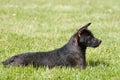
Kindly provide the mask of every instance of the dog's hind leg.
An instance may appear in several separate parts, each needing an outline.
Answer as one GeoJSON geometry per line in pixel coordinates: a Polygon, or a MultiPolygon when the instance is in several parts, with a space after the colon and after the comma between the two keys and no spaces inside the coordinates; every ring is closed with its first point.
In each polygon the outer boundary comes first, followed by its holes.
{"type": "Polygon", "coordinates": [[[14,57],[12,57],[2,62],[3,65],[8,65],[14,62],[14,57]]]}
{"type": "Polygon", "coordinates": [[[2,63],[5,67],[6,65],[15,66],[24,65],[22,64],[23,60],[18,57],[20,56],[14,56],[10,58],[2,62],[2,63]]]}

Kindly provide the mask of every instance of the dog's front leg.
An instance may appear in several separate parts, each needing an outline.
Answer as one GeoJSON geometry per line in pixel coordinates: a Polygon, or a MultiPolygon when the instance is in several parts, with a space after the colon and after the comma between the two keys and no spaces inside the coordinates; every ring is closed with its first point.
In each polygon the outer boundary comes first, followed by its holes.
{"type": "Polygon", "coordinates": [[[77,61],[77,66],[82,69],[85,69],[86,67],[86,59],[85,54],[84,55],[83,53],[77,61]]]}

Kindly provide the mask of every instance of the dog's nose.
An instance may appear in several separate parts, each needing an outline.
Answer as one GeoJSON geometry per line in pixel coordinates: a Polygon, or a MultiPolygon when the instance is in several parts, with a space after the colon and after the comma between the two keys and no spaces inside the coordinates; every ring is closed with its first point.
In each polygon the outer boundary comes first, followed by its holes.
{"type": "Polygon", "coordinates": [[[103,42],[101,41],[103,40],[98,40],[99,43],[103,42]]]}

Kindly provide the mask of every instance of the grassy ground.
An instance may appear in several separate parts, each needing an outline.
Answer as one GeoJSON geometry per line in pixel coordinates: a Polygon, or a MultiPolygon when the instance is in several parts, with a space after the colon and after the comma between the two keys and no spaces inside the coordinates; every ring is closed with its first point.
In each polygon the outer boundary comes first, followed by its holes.
{"type": "Polygon", "coordinates": [[[92,30],[96,37],[101,38],[103,42],[102,43],[100,47],[95,49],[91,48],[87,48],[87,68],[84,70],[82,70],[74,68],[64,68],[66,67],[61,68],[57,67],[52,69],[44,68],[34,69],[32,66],[28,67],[16,67],[4,68],[1,63],[0,66],[0,80],[120,80],[120,48],[119,50],[120,42],[120,26],[119,28],[120,22],[120,0],[65,0],[13,0],[0,0],[0,62],[8,58],[9,57],[19,53],[31,51],[31,52],[36,51],[47,51],[52,50],[56,48],[58,48],[65,44],[69,39],[71,35],[75,32],[75,30],[79,28],[83,25],[89,22],[93,22],[90,28],[90,30],[92,30]]]}

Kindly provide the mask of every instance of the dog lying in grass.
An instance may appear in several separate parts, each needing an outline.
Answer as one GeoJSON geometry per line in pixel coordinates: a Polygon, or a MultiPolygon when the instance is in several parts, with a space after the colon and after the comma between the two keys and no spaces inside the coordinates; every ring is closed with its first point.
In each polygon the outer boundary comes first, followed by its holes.
{"type": "Polygon", "coordinates": [[[82,69],[86,67],[86,51],[87,47],[98,47],[100,45],[101,41],[100,39],[95,38],[91,31],[89,29],[88,31],[88,26],[92,23],[89,23],[85,25],[74,33],[68,42],[62,47],[58,49],[52,50],[54,51],[42,52],[32,52],[24,53],[17,55],[13,56],[2,62],[3,65],[18,66],[24,66],[33,65],[35,67],[43,66],[47,66],[51,68],[57,66],[66,66],[75,67],[75,66],[80,68],[82,69]]]}

